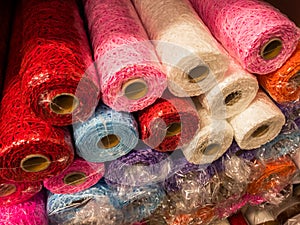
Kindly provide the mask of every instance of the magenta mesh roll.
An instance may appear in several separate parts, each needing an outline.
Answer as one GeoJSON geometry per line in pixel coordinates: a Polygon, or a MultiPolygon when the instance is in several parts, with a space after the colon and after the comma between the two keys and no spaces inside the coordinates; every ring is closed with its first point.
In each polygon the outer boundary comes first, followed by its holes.
{"type": "Polygon", "coordinates": [[[104,174],[105,168],[103,163],[96,163],[88,162],[81,158],[76,158],[70,166],[59,175],[48,179],[44,181],[44,185],[47,189],[53,193],[58,194],[70,194],[85,190],[85,189],[89,188],[94,185],[102,178],[104,174]]]}
{"type": "Polygon", "coordinates": [[[100,77],[100,83],[102,94],[102,99],[105,104],[118,111],[136,111],[142,109],[151,104],[159,97],[161,96],[167,85],[166,76],[163,72],[153,46],[148,37],[130,0],[104,0],[100,1],[94,0],[84,0],[85,13],[87,18],[88,28],[90,35],[97,67],[100,77]]]}
{"type": "Polygon", "coordinates": [[[242,66],[250,72],[260,74],[266,74],[274,71],[282,66],[284,62],[288,59],[296,48],[300,35],[299,30],[296,25],[272,6],[262,1],[256,0],[190,0],[194,7],[208,27],[212,33],[222,44],[226,48],[228,52],[240,62],[242,66]]]}

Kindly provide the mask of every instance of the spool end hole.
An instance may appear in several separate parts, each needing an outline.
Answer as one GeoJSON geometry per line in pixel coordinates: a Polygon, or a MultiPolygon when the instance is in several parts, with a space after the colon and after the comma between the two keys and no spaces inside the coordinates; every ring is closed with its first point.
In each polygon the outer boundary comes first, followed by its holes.
{"type": "Polygon", "coordinates": [[[172,123],[169,125],[167,127],[166,137],[170,137],[175,136],[180,133],[181,133],[181,123],[177,122],[173,123],[172,123]]]}
{"type": "Polygon", "coordinates": [[[242,96],[242,92],[240,91],[237,91],[233,92],[226,96],[225,100],[225,104],[228,106],[231,106],[235,104],[240,100],[242,96]]]}
{"type": "Polygon", "coordinates": [[[51,109],[54,113],[64,115],[69,114],[76,110],[76,109],[78,106],[79,102],[78,98],[71,94],[60,94],[62,95],[58,95],[52,99],[50,106],[51,109]]]}
{"type": "Polygon", "coordinates": [[[13,184],[7,184],[3,183],[5,184],[0,184],[0,197],[6,197],[16,192],[17,189],[15,185],[13,184]]]}
{"type": "Polygon", "coordinates": [[[196,67],[189,71],[188,76],[188,80],[189,78],[190,82],[195,83],[199,82],[205,79],[209,74],[209,69],[208,67],[203,65],[200,65],[196,67]]]}
{"type": "Polygon", "coordinates": [[[261,53],[262,58],[265,60],[271,60],[277,57],[280,53],[283,47],[282,41],[279,39],[272,39],[263,46],[261,53]]]}
{"type": "Polygon", "coordinates": [[[203,154],[208,156],[215,155],[218,151],[219,153],[220,147],[220,145],[218,144],[212,144],[208,145],[203,151],[203,154]]]}
{"type": "Polygon", "coordinates": [[[120,142],[120,138],[117,135],[111,134],[109,135],[108,135],[100,139],[98,143],[98,147],[102,149],[110,149],[117,146],[120,142]]]}
{"type": "Polygon", "coordinates": [[[87,178],[85,174],[80,172],[74,172],[69,174],[64,177],[64,183],[68,185],[77,186],[82,184],[85,183],[86,179],[87,178]]]}
{"type": "Polygon", "coordinates": [[[47,157],[40,155],[35,155],[33,156],[29,156],[22,160],[21,163],[21,168],[26,172],[39,172],[47,169],[51,163],[47,157]]]}
{"type": "Polygon", "coordinates": [[[269,125],[263,125],[259,127],[252,133],[251,137],[252,136],[254,138],[256,138],[261,137],[267,133],[269,129],[269,125]]]}
{"type": "Polygon", "coordinates": [[[148,86],[144,80],[140,79],[134,79],[127,82],[123,85],[123,92],[126,98],[130,99],[131,100],[137,100],[142,98],[146,96],[148,92],[148,86]]]}

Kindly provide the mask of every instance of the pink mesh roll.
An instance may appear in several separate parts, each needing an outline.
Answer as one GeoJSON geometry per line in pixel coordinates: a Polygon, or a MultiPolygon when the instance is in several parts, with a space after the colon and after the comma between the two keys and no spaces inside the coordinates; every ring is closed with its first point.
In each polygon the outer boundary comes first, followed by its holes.
{"type": "Polygon", "coordinates": [[[300,36],[299,28],[284,15],[270,5],[262,1],[256,0],[190,0],[194,7],[213,34],[223,45],[231,55],[235,57],[242,65],[246,69],[250,72],[260,74],[266,74],[274,71],[282,66],[285,61],[289,58],[295,49],[300,36]]]}
{"type": "Polygon", "coordinates": [[[94,185],[102,178],[104,174],[105,168],[103,163],[94,163],[88,162],[80,158],[76,158],[70,166],[59,175],[51,178],[44,181],[44,186],[53,193],[58,194],[69,194],[78,192],[86,189],[94,185]]]}
{"type": "Polygon", "coordinates": [[[47,225],[48,221],[46,212],[45,207],[46,209],[45,202],[45,196],[41,193],[39,193],[27,201],[26,202],[7,207],[8,206],[0,206],[0,225],[47,225]]]}
{"type": "Polygon", "coordinates": [[[100,1],[92,0],[83,0],[88,24],[88,28],[90,35],[97,67],[100,77],[100,82],[103,102],[115,110],[124,111],[135,111],[140,110],[153,103],[157,98],[161,96],[167,85],[166,80],[166,76],[163,72],[153,46],[148,37],[130,0],[104,0],[100,1]]]}

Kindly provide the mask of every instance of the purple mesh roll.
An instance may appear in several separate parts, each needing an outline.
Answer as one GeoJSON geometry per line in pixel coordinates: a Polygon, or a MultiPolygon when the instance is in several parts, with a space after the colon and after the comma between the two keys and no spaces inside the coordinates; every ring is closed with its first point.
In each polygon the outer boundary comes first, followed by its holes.
{"type": "Polygon", "coordinates": [[[287,121],[284,127],[283,126],[283,131],[287,131],[287,132],[294,129],[300,129],[300,102],[299,100],[297,101],[291,102],[283,104],[278,104],[277,102],[277,105],[281,110],[285,116],[287,121]]]}
{"type": "Polygon", "coordinates": [[[170,171],[171,167],[171,160],[168,158],[169,154],[155,151],[150,148],[142,148],[144,149],[134,150],[128,154],[116,160],[111,162],[107,169],[105,179],[108,185],[113,186],[141,186],[161,182],[165,180],[170,171]]]}

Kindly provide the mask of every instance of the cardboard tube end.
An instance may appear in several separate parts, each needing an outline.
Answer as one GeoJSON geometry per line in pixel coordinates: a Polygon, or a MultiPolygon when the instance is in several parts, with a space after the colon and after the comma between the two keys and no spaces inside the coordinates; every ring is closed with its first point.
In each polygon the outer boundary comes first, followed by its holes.
{"type": "Polygon", "coordinates": [[[281,40],[277,38],[275,38],[270,40],[262,47],[260,55],[265,60],[271,60],[275,58],[280,54],[283,47],[283,44],[281,40]]]}
{"type": "Polygon", "coordinates": [[[86,182],[87,177],[86,174],[85,174],[81,172],[76,172],[68,174],[64,177],[63,182],[68,185],[77,186],[82,184],[86,182]]]}
{"type": "Polygon", "coordinates": [[[74,112],[78,106],[79,105],[79,101],[77,97],[72,94],[70,94],[64,93],[66,94],[61,94],[54,97],[51,102],[50,107],[50,108],[54,113],[62,115],[70,114],[74,112]]]}
{"type": "Polygon", "coordinates": [[[198,66],[192,69],[188,74],[188,80],[189,78],[190,82],[195,83],[199,82],[205,79],[209,74],[209,68],[207,66],[203,65],[198,65],[198,66]]]}
{"type": "Polygon", "coordinates": [[[175,136],[180,133],[181,133],[181,123],[177,122],[173,123],[171,123],[171,124],[167,126],[167,130],[166,137],[170,137],[175,136]]]}
{"type": "Polygon", "coordinates": [[[4,183],[5,184],[1,184],[0,187],[0,197],[6,197],[10,195],[11,195],[16,192],[17,189],[15,185],[14,184],[10,184],[4,183]]]}
{"type": "Polygon", "coordinates": [[[270,127],[268,126],[270,125],[263,125],[259,127],[252,133],[251,137],[252,136],[254,138],[262,137],[264,135],[268,132],[270,127]]]}
{"type": "Polygon", "coordinates": [[[97,145],[98,145],[99,148],[104,149],[110,149],[117,146],[120,142],[120,138],[117,135],[111,134],[109,135],[108,135],[104,137],[99,140],[97,145]]]}
{"type": "Polygon", "coordinates": [[[226,106],[231,106],[235,104],[240,101],[240,100],[242,97],[242,92],[240,91],[237,91],[233,92],[226,96],[225,101],[226,106]]]}
{"type": "Polygon", "coordinates": [[[220,145],[218,144],[212,144],[208,145],[203,151],[203,154],[208,156],[215,155],[218,151],[219,153],[220,147],[220,145]]]}
{"type": "Polygon", "coordinates": [[[24,158],[21,162],[21,166],[20,164],[21,169],[25,171],[26,172],[39,172],[47,169],[51,163],[49,159],[46,157],[42,155],[28,155],[28,156],[24,158]]]}
{"type": "Polygon", "coordinates": [[[146,96],[148,92],[148,86],[146,82],[142,79],[132,79],[123,84],[122,90],[126,98],[127,98],[130,100],[137,100],[142,98],[146,96]]]}

